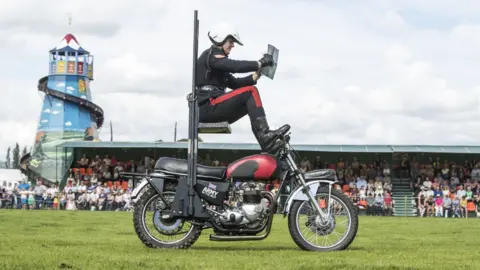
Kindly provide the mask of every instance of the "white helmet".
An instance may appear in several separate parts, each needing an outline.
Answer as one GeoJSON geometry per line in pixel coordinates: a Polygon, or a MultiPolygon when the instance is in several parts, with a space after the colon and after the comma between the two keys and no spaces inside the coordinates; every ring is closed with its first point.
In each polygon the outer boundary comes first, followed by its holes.
{"type": "Polygon", "coordinates": [[[242,46],[243,46],[243,44],[241,40],[238,32],[236,28],[233,26],[227,23],[220,23],[210,31],[208,33],[209,39],[210,37],[211,42],[218,46],[222,45],[228,37],[232,37],[236,43],[237,43],[242,46]]]}

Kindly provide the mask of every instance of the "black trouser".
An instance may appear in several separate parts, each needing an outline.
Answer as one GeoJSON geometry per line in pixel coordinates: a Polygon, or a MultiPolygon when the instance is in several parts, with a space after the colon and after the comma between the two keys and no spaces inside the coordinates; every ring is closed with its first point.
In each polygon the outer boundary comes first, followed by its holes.
{"type": "Polygon", "coordinates": [[[226,121],[231,124],[237,121],[248,114],[252,123],[256,118],[265,116],[265,113],[258,90],[255,86],[249,86],[245,87],[239,88],[212,99],[203,104],[199,108],[199,122],[206,123],[212,123],[226,121]]]}

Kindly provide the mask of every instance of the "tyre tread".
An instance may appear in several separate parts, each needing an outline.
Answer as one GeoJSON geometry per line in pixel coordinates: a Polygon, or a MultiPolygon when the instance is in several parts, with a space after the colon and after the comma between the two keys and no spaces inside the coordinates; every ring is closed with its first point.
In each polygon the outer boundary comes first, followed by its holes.
{"type": "Polygon", "coordinates": [[[141,221],[143,208],[150,198],[156,194],[157,192],[153,189],[151,187],[147,187],[147,190],[143,193],[138,201],[135,205],[133,212],[133,220],[135,231],[140,239],[144,245],[150,248],[158,248],[181,249],[186,249],[193,245],[197,241],[200,236],[202,231],[201,227],[197,225],[193,225],[194,227],[191,233],[184,239],[181,242],[173,244],[165,244],[159,243],[151,239],[146,232],[143,227],[141,221]]]}
{"type": "MultiPolygon", "coordinates": [[[[298,211],[299,211],[303,201],[295,201],[292,206],[288,218],[288,223],[289,231],[293,240],[302,250],[311,251],[321,251],[325,252],[343,250],[347,248],[353,241],[358,231],[358,212],[348,196],[343,193],[335,189],[331,189],[332,194],[339,198],[347,207],[351,215],[352,228],[348,233],[346,238],[341,242],[332,247],[328,248],[321,248],[315,247],[310,244],[304,240],[300,234],[297,229],[296,222],[297,222],[296,217],[298,211]]],[[[320,187],[317,193],[328,193],[328,187],[320,187]]]]}

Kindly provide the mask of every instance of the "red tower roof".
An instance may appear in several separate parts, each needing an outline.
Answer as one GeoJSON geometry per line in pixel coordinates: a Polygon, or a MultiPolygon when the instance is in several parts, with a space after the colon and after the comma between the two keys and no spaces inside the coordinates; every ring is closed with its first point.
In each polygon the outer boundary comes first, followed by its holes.
{"type": "Polygon", "coordinates": [[[64,40],[66,40],[66,43],[69,44],[71,40],[75,41],[78,45],[79,43],[76,38],[73,34],[69,33],[70,34],[65,35],[64,40]]]}
{"type": "Polygon", "coordinates": [[[67,33],[61,41],[53,50],[67,50],[84,51],[84,49],[80,46],[78,41],[74,35],[70,33],[67,33]]]}

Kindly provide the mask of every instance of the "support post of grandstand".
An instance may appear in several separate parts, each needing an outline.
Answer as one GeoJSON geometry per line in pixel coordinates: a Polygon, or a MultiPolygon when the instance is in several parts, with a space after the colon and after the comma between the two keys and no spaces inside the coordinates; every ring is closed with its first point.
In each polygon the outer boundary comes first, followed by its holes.
{"type": "Polygon", "coordinates": [[[189,188],[188,193],[189,199],[188,212],[187,210],[188,215],[194,215],[193,203],[193,199],[195,195],[194,187],[196,183],[197,169],[198,136],[198,101],[196,95],[195,87],[196,79],[196,63],[198,55],[198,33],[199,29],[198,12],[197,10],[194,10],[194,20],[193,43],[193,52],[192,75],[192,93],[188,96],[189,108],[189,127],[188,150],[188,175],[187,179],[189,188]]]}

